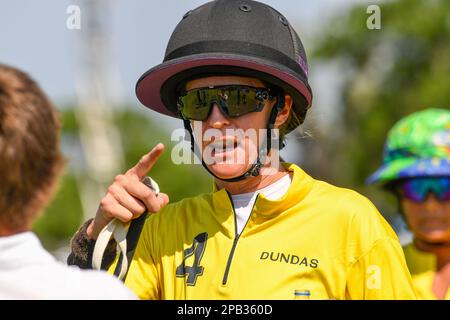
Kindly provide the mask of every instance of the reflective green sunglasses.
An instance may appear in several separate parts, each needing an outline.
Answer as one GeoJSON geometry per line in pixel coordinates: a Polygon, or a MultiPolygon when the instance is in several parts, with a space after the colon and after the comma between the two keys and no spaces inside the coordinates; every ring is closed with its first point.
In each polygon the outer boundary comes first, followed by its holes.
{"type": "Polygon", "coordinates": [[[423,178],[411,178],[407,179],[399,185],[399,190],[401,195],[410,200],[416,202],[423,202],[427,197],[430,192],[434,194],[440,201],[450,201],[450,177],[425,177],[423,178]]]}
{"type": "Polygon", "coordinates": [[[190,90],[179,96],[178,103],[178,109],[181,115],[184,119],[191,120],[205,121],[210,115],[213,105],[217,104],[223,114],[230,118],[235,118],[251,112],[258,112],[262,110],[266,100],[270,100],[274,98],[269,88],[257,88],[253,87],[232,85],[233,86],[225,86],[198,88],[190,90]]]}

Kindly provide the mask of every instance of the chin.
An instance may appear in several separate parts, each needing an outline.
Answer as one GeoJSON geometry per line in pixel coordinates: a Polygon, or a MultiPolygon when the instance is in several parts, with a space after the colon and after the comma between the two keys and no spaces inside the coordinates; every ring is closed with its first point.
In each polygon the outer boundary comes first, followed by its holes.
{"type": "Polygon", "coordinates": [[[425,233],[421,236],[422,240],[428,243],[433,244],[437,244],[446,243],[450,242],[450,238],[447,230],[432,230],[434,231],[429,231],[425,233]]]}
{"type": "Polygon", "coordinates": [[[223,152],[217,152],[208,150],[206,154],[208,157],[208,161],[212,161],[213,163],[207,165],[209,170],[213,172],[217,177],[224,179],[228,179],[237,177],[242,175],[246,173],[251,167],[247,150],[240,146],[236,146],[236,147],[229,151],[223,152]]]}
{"type": "Polygon", "coordinates": [[[236,164],[217,163],[212,165],[208,166],[211,171],[218,177],[224,179],[228,179],[232,178],[237,177],[245,173],[250,167],[250,165],[236,164]]]}

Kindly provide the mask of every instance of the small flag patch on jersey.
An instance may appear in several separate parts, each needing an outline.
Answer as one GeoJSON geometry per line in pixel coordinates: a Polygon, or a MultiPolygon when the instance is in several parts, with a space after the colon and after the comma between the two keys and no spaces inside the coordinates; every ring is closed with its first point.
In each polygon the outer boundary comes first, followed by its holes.
{"type": "Polygon", "coordinates": [[[295,290],[294,292],[294,296],[296,300],[306,300],[310,299],[311,295],[311,294],[310,290],[295,290]]]}

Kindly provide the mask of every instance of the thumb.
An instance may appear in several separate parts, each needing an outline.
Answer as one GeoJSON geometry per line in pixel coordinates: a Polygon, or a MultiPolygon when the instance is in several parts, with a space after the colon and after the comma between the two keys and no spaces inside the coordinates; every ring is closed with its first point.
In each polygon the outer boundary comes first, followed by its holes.
{"type": "Polygon", "coordinates": [[[160,205],[161,208],[168,204],[170,200],[169,199],[168,195],[164,193],[159,193],[157,197],[158,201],[159,201],[160,205]]]}

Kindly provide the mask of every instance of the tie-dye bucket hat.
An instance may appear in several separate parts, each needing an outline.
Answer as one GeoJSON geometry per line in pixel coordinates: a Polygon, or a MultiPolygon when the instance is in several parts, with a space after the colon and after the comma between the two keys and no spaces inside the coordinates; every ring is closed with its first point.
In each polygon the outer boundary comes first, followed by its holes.
{"type": "Polygon", "coordinates": [[[397,122],[389,132],[384,149],[382,166],[367,179],[367,183],[385,183],[400,179],[415,177],[446,176],[450,176],[450,110],[433,108],[413,113],[397,122]]]}

